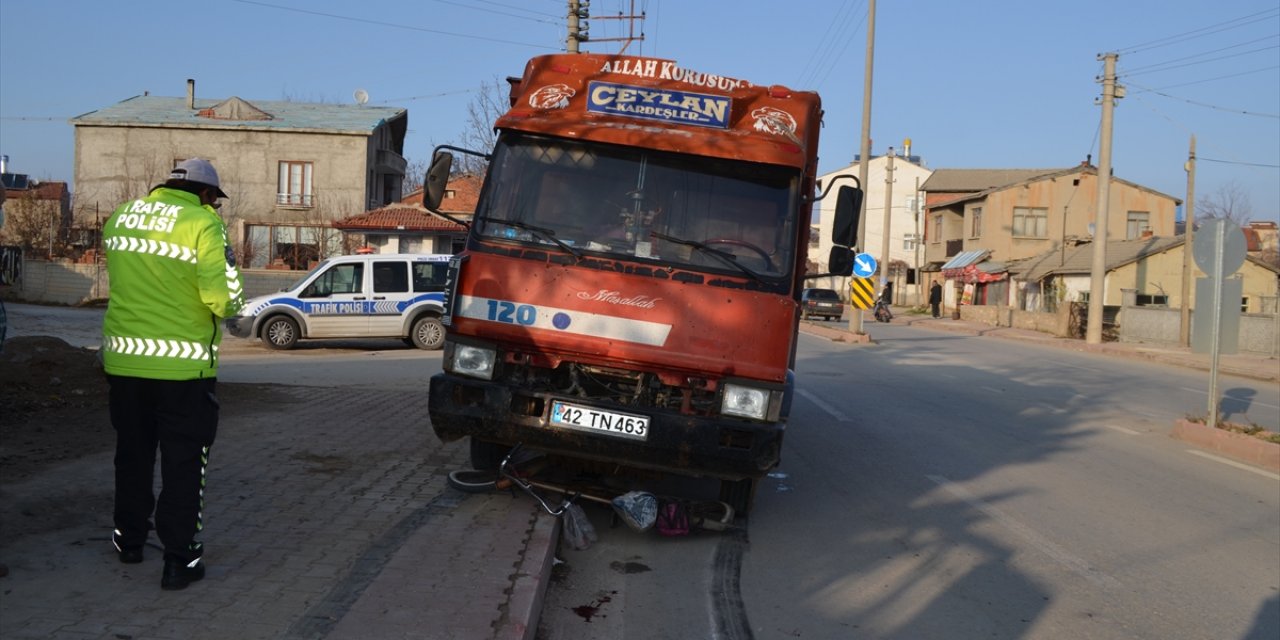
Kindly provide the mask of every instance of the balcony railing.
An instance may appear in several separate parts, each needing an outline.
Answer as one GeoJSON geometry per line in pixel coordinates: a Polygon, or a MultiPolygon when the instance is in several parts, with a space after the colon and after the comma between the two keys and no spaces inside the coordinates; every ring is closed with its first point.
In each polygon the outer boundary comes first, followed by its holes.
{"type": "Polygon", "coordinates": [[[313,196],[310,194],[278,193],[277,195],[276,204],[280,206],[304,208],[309,208],[313,206],[313,196]]]}

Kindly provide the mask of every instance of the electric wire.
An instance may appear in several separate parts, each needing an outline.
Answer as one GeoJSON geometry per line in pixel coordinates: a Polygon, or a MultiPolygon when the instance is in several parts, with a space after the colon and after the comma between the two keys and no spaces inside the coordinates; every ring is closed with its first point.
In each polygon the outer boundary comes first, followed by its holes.
{"type": "Polygon", "coordinates": [[[1134,83],[1130,82],[1130,85],[1141,89],[1145,92],[1151,93],[1172,99],[1179,100],[1194,105],[1233,113],[1243,115],[1276,119],[1280,119],[1280,114],[1273,114],[1252,112],[1233,108],[1219,106],[1192,100],[1175,96],[1153,89],[1143,87],[1134,83]]]}
{"type": "Polygon", "coordinates": [[[1130,55],[1151,49],[1187,41],[1204,36],[1252,24],[1273,18],[1280,14],[1280,8],[1270,9],[1186,32],[1165,37],[1117,50],[1116,53],[1130,55]]]}
{"type": "MultiPolygon", "coordinates": [[[[507,4],[488,0],[472,0],[475,2],[521,11],[557,20],[561,19],[563,16],[559,14],[554,14],[537,11],[520,6],[507,4]]],[[[448,0],[432,0],[434,1],[461,6],[483,11],[484,9],[477,7],[471,7],[467,5],[451,2],[448,0]]],[[[564,5],[561,1],[559,4],[564,5]]]]}
{"type": "Polygon", "coordinates": [[[539,44],[522,42],[469,34],[458,33],[375,20],[298,8],[283,6],[255,0],[231,0],[239,3],[335,19],[417,32],[428,33],[453,37],[478,40],[540,49],[555,50],[555,47],[539,44]]]}
{"type": "MultiPolygon", "coordinates": [[[[1242,72],[1209,78],[1159,87],[1154,90],[1162,90],[1204,83],[1224,79],[1228,79],[1260,72],[1274,70],[1280,68],[1280,65],[1272,65],[1274,66],[1265,67],[1242,72]]],[[[1148,91],[1144,89],[1141,91],[1148,91]]]]}
{"type": "MultiPolygon", "coordinates": [[[[845,53],[854,40],[853,35],[859,33],[866,24],[866,21],[869,16],[869,5],[868,10],[862,13],[858,22],[853,28],[852,33],[847,37],[842,39],[844,43],[837,54],[833,57],[820,78],[817,79],[814,85],[817,89],[824,86],[827,79],[833,70],[838,66],[838,62],[844,58],[845,53]]],[[[850,20],[857,15],[851,14],[850,20]]]]}
{"type": "Polygon", "coordinates": [[[1217,53],[1267,40],[1278,38],[1280,34],[1274,34],[1264,37],[1223,47],[1216,49],[1169,60],[1129,69],[1126,71],[1130,74],[1178,62],[1194,59],[1201,56],[1217,53]]]}
{"type": "Polygon", "coordinates": [[[853,4],[849,2],[842,2],[835,15],[831,20],[827,21],[827,27],[800,73],[798,81],[798,86],[811,86],[811,81],[816,75],[816,69],[822,66],[818,59],[825,60],[827,54],[838,40],[838,34],[842,32],[843,26],[847,19],[847,15],[853,4]],[[841,30],[837,31],[838,24],[841,30]]]}
{"type": "Polygon", "coordinates": [[[1118,72],[1117,78],[1129,77],[1151,73],[1167,71],[1212,62],[1233,58],[1273,49],[1280,49],[1280,45],[1273,45],[1275,46],[1266,47],[1224,56],[1176,65],[1166,67],[1135,72],[1130,71],[1118,72]]]}
{"type": "MultiPolygon", "coordinates": [[[[1151,105],[1139,95],[1135,95],[1133,100],[1167,121],[1176,128],[1189,135],[1195,134],[1194,130],[1151,105]]],[[[1223,149],[1214,144],[1212,140],[1204,136],[1197,136],[1198,143],[1210,148],[1216,153],[1226,156],[1234,155],[1228,150],[1223,149]]],[[[1239,160],[1213,160],[1213,162],[1234,164],[1251,168],[1269,168],[1270,165],[1239,160]]],[[[1274,174],[1269,172],[1261,174],[1264,178],[1275,178],[1274,174]]],[[[1197,155],[1197,160],[1203,160],[1203,156],[1197,155]]]]}
{"type": "Polygon", "coordinates": [[[1215,159],[1197,156],[1196,160],[1226,164],[1247,166],[1269,168],[1275,168],[1280,169],[1280,164],[1270,164],[1234,161],[1215,159]]]}

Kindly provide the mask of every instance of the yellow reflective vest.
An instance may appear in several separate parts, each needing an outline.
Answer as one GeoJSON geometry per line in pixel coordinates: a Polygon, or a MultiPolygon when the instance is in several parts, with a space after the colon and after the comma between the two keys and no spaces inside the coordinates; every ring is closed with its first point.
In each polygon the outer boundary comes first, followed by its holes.
{"type": "Polygon", "coordinates": [[[176,189],[157,186],[147,197],[122,203],[104,224],[103,235],[110,289],[108,306],[104,321],[102,352],[104,368],[107,374],[165,380],[185,380],[216,377],[223,318],[235,314],[244,303],[242,281],[227,239],[226,226],[213,208],[201,204],[197,195],[176,189]]]}

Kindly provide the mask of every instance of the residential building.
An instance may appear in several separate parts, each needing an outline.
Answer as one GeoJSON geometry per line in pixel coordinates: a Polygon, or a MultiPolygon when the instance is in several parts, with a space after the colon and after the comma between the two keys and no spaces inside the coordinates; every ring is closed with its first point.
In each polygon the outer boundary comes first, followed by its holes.
{"type": "Polygon", "coordinates": [[[59,181],[41,181],[32,179],[29,175],[9,172],[8,156],[0,156],[0,181],[4,185],[0,201],[3,205],[3,218],[6,222],[0,229],[0,245],[19,246],[29,250],[38,251],[40,256],[52,255],[56,251],[60,253],[77,239],[72,233],[71,198],[67,183],[59,181]]]}
{"type": "MultiPolygon", "coordinates": [[[[1097,168],[1087,163],[1063,169],[939,169],[921,186],[925,194],[925,212],[923,217],[926,277],[952,280],[952,286],[945,286],[948,306],[953,305],[963,291],[976,303],[1007,304],[1019,294],[1010,289],[1005,265],[1056,250],[1062,252],[1094,237],[1098,183],[1097,168]],[[964,285],[974,285],[966,293],[964,285]]],[[[1181,200],[1113,176],[1110,180],[1107,240],[1139,239],[1146,236],[1167,237],[1175,233],[1175,210],[1181,200]]]]}
{"type": "MultiPolygon", "coordinates": [[[[1105,307],[1119,307],[1125,300],[1126,294],[1132,295],[1132,305],[1180,308],[1183,303],[1181,293],[1185,244],[1185,236],[1163,237],[1150,236],[1138,239],[1109,241],[1105,251],[1105,307]]],[[[1061,251],[1054,250],[1008,266],[1019,299],[1012,302],[1016,307],[1024,310],[1053,311],[1064,302],[1090,302],[1093,253],[1093,243],[1084,243],[1061,251]]],[[[1270,313],[1274,307],[1280,269],[1250,254],[1235,274],[1242,279],[1242,299],[1238,302],[1243,313],[1270,313]]],[[[1195,285],[1189,287],[1188,307],[1197,306],[1195,285]]],[[[1190,277],[1194,279],[1206,276],[1191,260],[1190,277]]]]}
{"type": "MultiPolygon", "coordinates": [[[[420,187],[396,203],[334,222],[334,227],[350,235],[362,235],[361,250],[380,254],[403,253],[460,253],[463,247],[467,228],[427,211],[423,205],[424,193],[420,187]]],[[[477,175],[452,176],[446,188],[440,207],[441,211],[457,219],[468,221],[473,217],[483,178],[477,175]]]]}
{"type": "MultiPolygon", "coordinates": [[[[932,174],[919,156],[910,155],[910,140],[904,146],[904,155],[892,157],[892,183],[888,183],[890,155],[874,156],[868,161],[868,184],[863,185],[864,197],[865,234],[856,248],[875,257],[881,268],[892,267],[888,273],[893,276],[895,296],[897,304],[919,304],[927,293],[916,286],[923,253],[919,240],[922,229],[919,216],[922,204],[918,189],[932,174]],[[885,233],[886,195],[889,195],[889,255],[882,256],[885,233]]],[[[842,175],[859,177],[860,163],[856,161],[848,166],[818,177],[819,192],[830,192],[830,196],[818,201],[815,212],[818,218],[810,237],[809,258],[813,272],[826,274],[828,257],[832,246],[831,228],[836,202],[835,191],[842,185],[855,185],[854,181],[834,179],[842,175]]],[[[848,297],[848,278],[825,277],[811,280],[809,286],[833,289],[848,297]]]]}
{"type": "Polygon", "coordinates": [[[140,96],[70,119],[75,131],[76,220],[83,225],[107,214],[120,202],[143,194],[164,180],[175,163],[191,157],[206,157],[216,166],[227,198],[221,208],[242,265],[254,268],[280,263],[299,270],[319,258],[342,252],[341,237],[330,222],[399,200],[406,167],[403,151],[408,115],[404,108],[281,101],[249,101],[236,97],[215,100],[195,98],[195,82],[188,79],[186,97],[140,96]]]}

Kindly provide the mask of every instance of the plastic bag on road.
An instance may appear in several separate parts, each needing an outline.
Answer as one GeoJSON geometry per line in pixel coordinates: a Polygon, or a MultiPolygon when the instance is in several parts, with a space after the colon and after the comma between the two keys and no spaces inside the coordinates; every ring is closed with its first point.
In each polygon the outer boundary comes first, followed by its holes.
{"type": "Polygon", "coordinates": [[[563,527],[563,536],[574,550],[583,550],[587,548],[598,539],[593,526],[590,522],[581,506],[574,504],[567,504],[562,515],[563,527]]]}
{"type": "Polygon", "coordinates": [[[657,519],[658,511],[658,499],[654,494],[641,491],[632,491],[614,498],[612,502],[613,508],[628,526],[634,530],[642,532],[652,528],[657,519]]]}

